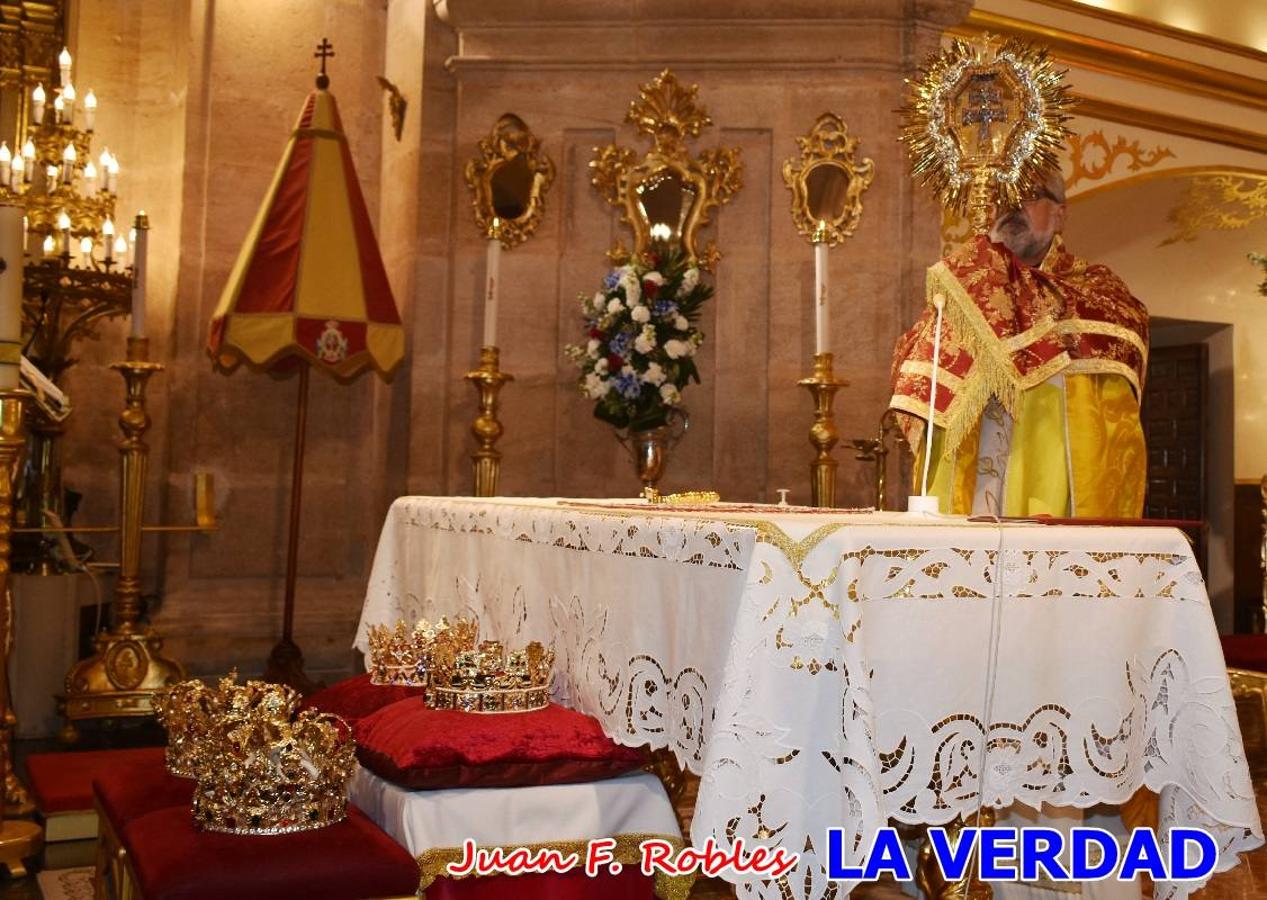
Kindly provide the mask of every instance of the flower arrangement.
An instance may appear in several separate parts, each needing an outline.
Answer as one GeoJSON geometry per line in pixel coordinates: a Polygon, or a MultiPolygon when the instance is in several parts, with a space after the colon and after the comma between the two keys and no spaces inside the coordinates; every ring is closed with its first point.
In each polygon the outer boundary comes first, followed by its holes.
{"type": "Polygon", "coordinates": [[[565,351],[581,370],[578,382],[582,394],[596,402],[594,416],[617,427],[639,432],[665,425],[671,412],[681,404],[681,390],[691,381],[700,382],[694,358],[705,336],[695,325],[701,305],[712,295],[712,288],[700,282],[700,271],[678,250],[661,257],[651,253],[612,270],[604,280],[602,289],[592,296],[579,298],[589,340],[585,345],[569,345],[565,351]]]}

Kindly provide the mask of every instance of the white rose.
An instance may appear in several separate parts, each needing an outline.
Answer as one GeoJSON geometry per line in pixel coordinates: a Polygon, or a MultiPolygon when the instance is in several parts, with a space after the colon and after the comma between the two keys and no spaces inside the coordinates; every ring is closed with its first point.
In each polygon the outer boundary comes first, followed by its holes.
{"type": "Polygon", "coordinates": [[[587,346],[587,354],[590,358],[597,359],[600,346],[600,342],[596,339],[590,339],[587,346]]]}
{"type": "Polygon", "coordinates": [[[594,372],[601,376],[608,374],[608,370],[609,368],[607,358],[601,358],[596,361],[594,368],[594,372]]]}
{"type": "Polygon", "coordinates": [[[643,282],[650,282],[657,285],[663,285],[665,281],[664,276],[657,271],[651,271],[644,274],[642,277],[643,282]]]}
{"type": "Polygon", "coordinates": [[[610,314],[616,314],[622,311],[624,307],[622,303],[619,299],[612,299],[607,306],[607,312],[610,314]]]}
{"type": "Polygon", "coordinates": [[[699,269],[692,267],[685,272],[681,283],[676,293],[677,297],[681,298],[690,293],[698,285],[700,274],[699,269]]]}
{"type": "Polygon", "coordinates": [[[590,399],[598,399],[607,393],[607,388],[604,379],[592,371],[586,375],[585,382],[583,390],[590,399]]]}
{"type": "Polygon", "coordinates": [[[655,348],[655,342],[654,337],[648,339],[645,333],[641,333],[634,341],[634,348],[636,352],[645,355],[649,354],[655,348]]]}
{"type": "Polygon", "coordinates": [[[626,301],[626,305],[631,308],[640,302],[642,294],[640,284],[635,275],[630,277],[621,279],[620,284],[625,293],[626,301]]]}
{"type": "Polygon", "coordinates": [[[646,323],[650,321],[651,315],[649,308],[644,305],[639,305],[632,308],[631,316],[634,322],[639,323],[646,323]]]}
{"type": "Polygon", "coordinates": [[[675,329],[682,331],[688,330],[689,326],[689,321],[684,316],[679,313],[675,318],[673,324],[675,329]]]}
{"type": "Polygon", "coordinates": [[[664,350],[671,359],[678,359],[683,357],[689,355],[689,346],[686,342],[675,339],[670,339],[664,343],[664,350]]]}
{"type": "Polygon", "coordinates": [[[627,376],[635,374],[633,367],[629,364],[625,364],[622,368],[620,374],[627,376]]]}
{"type": "Polygon", "coordinates": [[[663,384],[666,379],[666,374],[659,363],[653,362],[648,365],[647,371],[642,376],[643,381],[656,386],[663,384]]]}
{"type": "Polygon", "coordinates": [[[677,388],[668,382],[660,386],[660,395],[664,402],[669,405],[677,405],[680,401],[680,394],[677,388]]]}

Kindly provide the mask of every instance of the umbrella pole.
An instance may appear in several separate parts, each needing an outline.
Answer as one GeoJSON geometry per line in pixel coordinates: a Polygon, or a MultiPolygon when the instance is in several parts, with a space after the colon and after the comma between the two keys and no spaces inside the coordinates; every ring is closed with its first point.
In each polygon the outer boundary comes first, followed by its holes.
{"type": "Polygon", "coordinates": [[[301,365],[295,433],[290,511],[284,596],[283,638],[273,647],[265,672],[265,679],[271,682],[287,684],[304,694],[310,693],[322,686],[309,679],[303,668],[303,653],[293,639],[293,627],[303,480],[303,470],[310,367],[305,360],[301,365]]]}

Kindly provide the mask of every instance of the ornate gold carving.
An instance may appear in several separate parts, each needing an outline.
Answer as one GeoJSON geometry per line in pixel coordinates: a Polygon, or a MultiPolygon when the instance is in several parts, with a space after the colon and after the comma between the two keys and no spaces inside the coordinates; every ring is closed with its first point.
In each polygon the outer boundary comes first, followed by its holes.
{"type": "Polygon", "coordinates": [[[467,162],[464,178],[472,193],[472,200],[477,226],[484,237],[498,239],[507,249],[516,246],[532,235],[544,214],[544,198],[555,176],[555,165],[541,149],[540,141],[519,117],[508,113],[498,119],[489,135],[478,142],[480,156],[467,162]]]}
{"type": "Polygon", "coordinates": [[[397,86],[384,76],[377,76],[378,83],[388,95],[389,113],[395,138],[398,142],[402,139],[404,120],[408,105],[407,101],[397,86]]]}
{"type": "Polygon", "coordinates": [[[1155,166],[1165,158],[1175,158],[1175,154],[1167,147],[1159,145],[1150,150],[1143,149],[1138,139],[1128,141],[1125,136],[1118,135],[1111,145],[1102,128],[1084,135],[1072,135],[1069,146],[1071,173],[1065,182],[1069,189],[1084,181],[1097,181],[1109,175],[1118,159],[1124,157],[1129,158],[1128,171],[1135,172],[1155,166]]]}
{"type": "Polygon", "coordinates": [[[1046,174],[1058,166],[1057,155],[1067,134],[1068,109],[1073,102],[1061,70],[1056,69],[1046,50],[1011,39],[1000,45],[988,34],[976,41],[953,40],[949,47],[932,55],[916,81],[911,82],[912,96],[903,110],[902,140],[908,145],[913,174],[939,194],[943,204],[968,213],[974,233],[986,233],[997,207],[1011,207],[1038,188],[1046,174]]]}
{"type": "Polygon", "coordinates": [[[1220,174],[1194,177],[1178,205],[1168,213],[1167,219],[1175,226],[1173,233],[1162,241],[1162,245],[1193,240],[1203,231],[1227,231],[1240,229],[1267,217],[1267,178],[1244,175],[1220,174]]]}
{"type": "Polygon", "coordinates": [[[697,158],[691,157],[685,141],[698,136],[703,127],[712,121],[697,103],[698,84],[684,87],[668,69],[640,88],[640,96],[631,102],[625,121],[652,138],[654,146],[638,161],[635,151],[612,144],[594,149],[592,182],[606,201],[621,210],[621,220],[635,232],[632,254],[619,244],[609,255],[618,262],[651,250],[654,245],[679,246],[694,263],[710,272],[721,255],[712,241],[702,251],[697,248],[697,232],[710,221],[709,211],[726,203],[742,186],[741,148],[715,148],[701,152],[697,158]]]}
{"type": "Polygon", "coordinates": [[[471,454],[474,477],[474,494],[478,497],[491,497],[497,495],[501,456],[495,445],[505,431],[498,417],[500,389],[506,384],[513,381],[515,377],[500,370],[500,349],[494,346],[481,348],[479,367],[467,373],[464,378],[469,381],[477,392],[479,400],[479,413],[473,422],[470,429],[479,447],[471,454]]]}
{"type": "Polygon", "coordinates": [[[798,381],[799,385],[806,387],[811,394],[815,405],[814,420],[809,432],[809,441],[817,452],[810,464],[811,488],[811,502],[813,506],[826,508],[835,507],[837,462],[831,452],[840,437],[835,424],[833,406],[835,393],[842,387],[847,386],[847,382],[837,379],[833,370],[833,353],[820,353],[815,355],[813,375],[798,381]]]}
{"type": "Polygon", "coordinates": [[[874,164],[871,158],[855,159],[859,138],[850,136],[845,121],[834,113],[824,113],[817,120],[808,135],[796,139],[801,154],[799,159],[790,158],[784,161],[782,171],[784,182],[793,193],[791,209],[793,220],[799,233],[814,243],[822,241],[833,247],[855,232],[862,210],[861,196],[874,179],[874,164]]]}

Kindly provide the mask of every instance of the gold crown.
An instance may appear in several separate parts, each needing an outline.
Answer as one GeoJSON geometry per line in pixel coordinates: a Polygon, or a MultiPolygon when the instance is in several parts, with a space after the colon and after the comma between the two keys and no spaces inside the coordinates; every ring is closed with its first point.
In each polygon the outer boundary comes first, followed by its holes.
{"type": "Polygon", "coordinates": [[[276,716],[292,716],[301,701],[299,695],[288,686],[255,681],[237,685],[237,671],[233,670],[213,689],[197,678],[184,681],[155,696],[154,705],[158,720],[168,731],[168,744],[165,755],[168,771],[180,777],[197,778],[207,764],[215,760],[217,754],[213,733],[226,727],[224,723],[235,721],[257,710],[276,716]]]}
{"type": "Polygon", "coordinates": [[[216,764],[202,768],[193,800],[194,823],[205,830],[241,834],[277,834],[310,830],[337,823],[346,816],[346,787],[355,766],[354,745],[348,725],[338,716],[309,709],[295,714],[282,693],[236,691],[231,705],[214,716],[214,727],[205,740],[216,756],[216,764]]]}
{"type": "Polygon", "coordinates": [[[544,708],[548,705],[555,652],[534,641],[523,648],[506,652],[501,642],[488,640],[481,643],[478,649],[463,650],[457,653],[451,664],[437,660],[430,672],[431,683],[427,695],[427,704],[434,708],[486,713],[521,712],[544,708]]]}
{"type": "Polygon", "coordinates": [[[435,666],[451,667],[460,652],[475,649],[478,622],[461,618],[451,621],[443,617],[433,624],[424,619],[411,628],[399,620],[393,628],[381,625],[371,625],[369,631],[371,683],[378,685],[399,685],[426,686],[430,683],[430,673],[435,666]]]}

